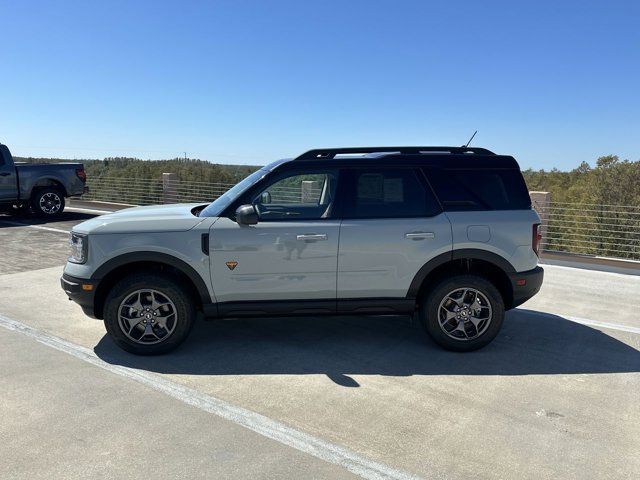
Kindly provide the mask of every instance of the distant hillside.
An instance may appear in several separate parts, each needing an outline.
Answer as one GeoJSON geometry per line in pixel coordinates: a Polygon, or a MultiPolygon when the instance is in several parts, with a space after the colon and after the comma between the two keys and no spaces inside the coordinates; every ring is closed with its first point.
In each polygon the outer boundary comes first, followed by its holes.
{"type": "MultiPolygon", "coordinates": [[[[553,202],[582,202],[608,205],[612,204],[640,206],[640,161],[621,161],[616,155],[598,158],[594,168],[585,162],[573,170],[566,172],[554,169],[550,171],[530,169],[523,171],[529,190],[540,190],[552,192],[553,202]]],[[[89,179],[104,178],[150,179],[160,179],[163,172],[177,173],[181,182],[235,183],[260,167],[256,166],[217,164],[195,159],[145,160],[123,157],[107,158],[103,160],[88,159],[34,158],[15,157],[15,161],[33,162],[84,162],[89,179]]]]}
{"type": "Polygon", "coordinates": [[[550,219],[547,234],[545,249],[591,254],[640,260],[640,161],[620,161],[617,156],[606,156],[598,159],[594,168],[585,162],[571,172],[527,170],[523,172],[525,179],[530,190],[546,191],[551,192],[550,219]]]}
{"type": "Polygon", "coordinates": [[[530,169],[523,171],[524,178],[530,191],[546,191],[551,192],[552,202],[584,203],[602,205],[621,205],[640,208],[640,161],[620,160],[618,156],[609,155],[597,159],[594,168],[585,162],[573,170],[565,172],[554,169],[550,171],[530,169]]]}
{"type": "MultiPolygon", "coordinates": [[[[558,250],[627,258],[640,259],[640,161],[621,161],[616,155],[598,158],[594,167],[585,162],[573,170],[566,172],[556,170],[546,171],[524,170],[523,174],[530,191],[549,191],[553,202],[548,211],[551,216],[545,244],[545,249],[558,250]]],[[[90,189],[89,198],[141,205],[163,202],[161,174],[165,172],[177,173],[180,181],[175,202],[209,202],[224,192],[227,188],[258,168],[254,166],[221,165],[199,160],[179,159],[147,161],[131,158],[109,158],[102,160],[76,160],[84,163],[88,174],[90,189]]],[[[69,161],[64,159],[15,159],[30,162],[69,161]]]]}
{"type": "Polygon", "coordinates": [[[176,173],[181,181],[187,182],[194,181],[212,183],[235,183],[259,168],[258,166],[217,164],[202,160],[177,158],[168,160],[143,160],[134,158],[122,157],[105,158],[104,160],[90,159],[78,159],[15,157],[14,160],[18,162],[37,163],[80,162],[84,164],[88,176],[92,181],[98,178],[159,179],[163,173],[176,173]]]}

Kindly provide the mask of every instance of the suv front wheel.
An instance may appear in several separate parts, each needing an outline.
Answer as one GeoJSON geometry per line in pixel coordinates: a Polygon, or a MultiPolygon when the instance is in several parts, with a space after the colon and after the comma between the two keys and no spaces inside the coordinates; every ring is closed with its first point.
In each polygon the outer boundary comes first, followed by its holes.
{"type": "Polygon", "coordinates": [[[459,275],[444,279],[431,290],[424,295],[420,304],[419,312],[421,324],[432,339],[441,346],[449,350],[458,351],[472,351],[483,347],[490,343],[497,335],[502,325],[504,317],[504,304],[501,294],[493,284],[484,278],[476,275],[459,275]]]}
{"type": "Polygon", "coordinates": [[[152,355],[166,353],[177,347],[188,335],[191,329],[196,315],[192,297],[173,277],[156,274],[138,274],[124,278],[113,287],[105,299],[104,318],[106,330],[118,346],[131,353],[142,355],[152,355]]]}

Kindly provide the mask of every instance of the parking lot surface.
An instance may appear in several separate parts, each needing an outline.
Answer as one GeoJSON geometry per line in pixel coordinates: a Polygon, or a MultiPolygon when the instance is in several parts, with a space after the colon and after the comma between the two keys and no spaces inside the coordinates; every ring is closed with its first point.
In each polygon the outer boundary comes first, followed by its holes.
{"type": "Polygon", "coordinates": [[[0,387],[3,393],[0,414],[0,465],[1,478],[141,478],[153,471],[159,478],[414,478],[637,478],[640,471],[640,319],[631,305],[640,292],[640,277],[549,266],[540,295],[508,314],[501,334],[485,350],[464,354],[442,351],[404,317],[284,318],[200,322],[180,350],[162,357],[137,357],[121,351],[106,337],[102,323],[85,317],[78,306],[67,300],[59,285],[69,228],[91,215],[75,211],[56,222],[39,223],[31,219],[0,218],[0,327],[0,387]],[[238,418],[228,416],[219,408],[242,408],[238,418]],[[266,428],[270,425],[301,441],[297,443],[266,428]],[[240,426],[252,413],[260,414],[263,420],[240,426]]]}

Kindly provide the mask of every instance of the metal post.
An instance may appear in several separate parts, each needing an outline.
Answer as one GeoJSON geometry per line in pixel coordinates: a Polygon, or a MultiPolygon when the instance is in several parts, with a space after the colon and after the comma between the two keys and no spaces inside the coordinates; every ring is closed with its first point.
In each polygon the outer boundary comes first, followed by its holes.
{"type": "Polygon", "coordinates": [[[179,182],[178,177],[176,173],[163,173],[162,176],[163,198],[163,204],[178,203],[178,186],[179,182]]]}
{"type": "Polygon", "coordinates": [[[318,182],[314,181],[301,181],[301,203],[313,203],[317,201],[319,196],[318,193],[319,187],[318,182]]]}
{"type": "Polygon", "coordinates": [[[547,242],[547,239],[550,215],[550,209],[551,196],[550,192],[533,191],[529,193],[533,207],[537,212],[541,219],[541,225],[542,243],[544,246],[547,242]]]}

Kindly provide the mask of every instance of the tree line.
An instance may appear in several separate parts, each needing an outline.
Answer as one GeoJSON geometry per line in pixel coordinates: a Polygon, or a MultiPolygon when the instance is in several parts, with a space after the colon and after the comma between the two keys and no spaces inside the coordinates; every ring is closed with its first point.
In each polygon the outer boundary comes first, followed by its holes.
{"type": "Polygon", "coordinates": [[[530,191],[546,191],[551,193],[550,218],[546,241],[546,249],[640,260],[640,161],[620,160],[618,156],[609,155],[597,159],[594,166],[584,162],[571,171],[565,172],[554,169],[550,171],[526,169],[523,174],[530,191]]]}
{"type": "Polygon", "coordinates": [[[15,157],[15,162],[42,163],[72,162],[83,163],[89,179],[93,181],[115,178],[120,179],[160,179],[163,173],[176,173],[181,182],[235,183],[259,168],[258,166],[217,164],[205,160],[177,158],[165,160],[144,160],[127,157],[109,157],[102,160],[90,159],[78,159],[15,157]]]}
{"type": "MultiPolygon", "coordinates": [[[[640,259],[640,161],[620,160],[618,156],[611,155],[598,158],[593,166],[585,161],[571,171],[549,170],[524,170],[523,175],[530,191],[546,191],[551,193],[550,222],[546,240],[546,249],[628,258],[640,259]]],[[[152,203],[161,196],[161,175],[166,172],[176,173],[181,185],[179,200],[189,199],[189,185],[234,184],[258,168],[258,166],[217,164],[197,159],[144,160],[124,157],[113,157],[100,160],[91,159],[25,158],[16,157],[16,161],[49,163],[71,161],[84,163],[94,198],[109,195],[115,198],[124,198],[131,203],[152,203]],[[139,179],[153,179],[159,182],[144,189],[127,188],[126,181],[134,186],[139,179]],[[113,187],[119,180],[123,186],[113,187]]],[[[200,197],[191,200],[210,200],[210,194],[205,188],[200,197]]]]}

